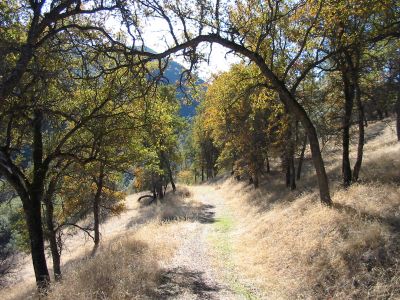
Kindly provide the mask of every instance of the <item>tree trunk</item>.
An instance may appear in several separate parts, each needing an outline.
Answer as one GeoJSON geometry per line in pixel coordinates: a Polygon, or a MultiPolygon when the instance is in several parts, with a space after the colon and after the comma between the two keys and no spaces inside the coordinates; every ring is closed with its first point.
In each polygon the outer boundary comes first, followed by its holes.
{"type": "Polygon", "coordinates": [[[48,235],[52,257],[53,265],[53,271],[55,280],[57,281],[61,279],[60,253],[59,252],[57,244],[56,232],[54,228],[53,219],[53,206],[52,202],[50,206],[46,204],[46,210],[47,216],[46,216],[48,235]]]}
{"type": "Polygon", "coordinates": [[[168,161],[167,165],[168,169],[168,173],[170,181],[173,191],[174,193],[176,190],[176,186],[174,182],[173,175],[169,161],[168,161]]]}
{"type": "Polygon", "coordinates": [[[41,204],[44,192],[44,184],[48,167],[43,164],[43,152],[42,129],[43,116],[42,112],[38,110],[34,112],[34,118],[32,124],[33,133],[32,154],[33,163],[32,182],[30,183],[18,166],[14,165],[11,158],[7,152],[0,148],[0,172],[15,189],[19,196],[23,205],[24,214],[29,236],[32,260],[35,276],[37,286],[40,291],[45,291],[49,285],[50,279],[45,256],[44,238],[42,225],[41,204]]]}
{"type": "Polygon", "coordinates": [[[29,207],[24,205],[24,209],[26,220],[28,227],[29,236],[31,249],[31,254],[34,270],[36,282],[37,286],[40,290],[47,289],[50,281],[50,279],[45,256],[44,240],[43,233],[41,218],[41,206],[40,197],[35,196],[29,200],[29,207]]]}
{"type": "Polygon", "coordinates": [[[235,51],[247,57],[257,65],[264,76],[274,87],[278,93],[281,101],[288,109],[302,124],[308,136],[313,161],[316,173],[317,180],[319,188],[321,202],[329,206],[332,205],[329,188],[329,184],[323,160],[316,130],[304,107],[298,103],[294,95],[295,86],[290,92],[289,90],[284,82],[279,78],[274,73],[267,65],[263,56],[256,52],[254,52],[241,45],[229,40],[223,38],[217,34],[201,35],[179,46],[180,50],[181,49],[191,46],[195,46],[202,42],[217,43],[225,47],[235,51]]]}
{"type": "Polygon", "coordinates": [[[313,124],[307,113],[304,109],[296,100],[294,96],[286,87],[272,72],[266,65],[264,59],[255,53],[253,58],[250,54],[241,52],[254,61],[259,66],[261,71],[266,76],[277,89],[281,100],[288,108],[290,113],[294,114],[296,118],[300,121],[308,136],[313,161],[319,188],[321,202],[329,206],[332,205],[330,194],[328,178],[326,172],[322,156],[317,133],[313,124]]]}
{"type": "Polygon", "coordinates": [[[350,186],[352,179],[352,174],[350,160],[349,156],[350,150],[350,133],[351,119],[353,106],[354,92],[354,88],[349,77],[349,72],[347,68],[342,69],[342,77],[344,88],[345,103],[344,104],[344,114],[342,124],[342,176],[344,188],[350,186]]]}
{"type": "MultiPolygon", "coordinates": [[[[289,157],[290,177],[290,188],[291,190],[295,190],[296,188],[296,176],[294,159],[295,153],[296,142],[292,132],[291,132],[289,142],[289,157]]],[[[296,123],[296,127],[295,125],[296,131],[296,136],[297,134],[297,120],[296,123]]],[[[291,122],[291,130],[293,129],[293,122],[291,122]]]]}
{"type": "Polygon", "coordinates": [[[379,120],[383,120],[384,118],[382,110],[379,108],[376,109],[378,117],[379,120]]]}
{"type": "Polygon", "coordinates": [[[94,242],[95,246],[98,246],[100,241],[99,222],[99,207],[100,197],[96,197],[95,195],[93,202],[93,207],[94,225],[94,242]]]}
{"type": "Polygon", "coordinates": [[[43,113],[40,111],[34,111],[33,130],[33,143],[32,147],[33,169],[33,178],[29,193],[30,195],[30,202],[28,205],[24,205],[25,214],[30,238],[32,259],[35,272],[36,282],[39,289],[47,288],[50,281],[50,279],[45,256],[44,239],[42,224],[41,209],[41,203],[44,193],[44,187],[46,172],[45,166],[43,164],[43,144],[42,133],[43,113]]]}
{"type": "Polygon", "coordinates": [[[268,153],[266,153],[266,163],[267,173],[270,173],[271,172],[270,167],[270,165],[268,153]]]}
{"type": "Polygon", "coordinates": [[[296,189],[296,169],[294,165],[294,153],[290,158],[290,188],[292,191],[296,189]]]}
{"type": "Polygon", "coordinates": [[[399,142],[400,140],[400,92],[399,90],[397,95],[396,110],[396,124],[397,136],[399,142]]]}
{"type": "Polygon", "coordinates": [[[301,176],[302,165],[303,163],[305,152],[307,144],[307,135],[305,135],[304,138],[302,147],[301,152],[299,159],[297,173],[297,180],[300,180],[301,176]]]}
{"type": "Polygon", "coordinates": [[[358,123],[359,131],[358,140],[357,157],[356,162],[354,166],[353,173],[353,181],[358,181],[359,175],[361,168],[363,156],[364,138],[365,140],[364,133],[364,108],[361,99],[361,92],[360,87],[358,83],[358,74],[354,74],[353,78],[355,87],[355,95],[356,103],[358,110],[358,123]]]}
{"type": "Polygon", "coordinates": [[[156,183],[157,192],[159,199],[163,199],[164,197],[164,195],[162,185],[162,176],[160,175],[158,175],[157,184],[156,183]]]}
{"type": "Polygon", "coordinates": [[[254,186],[254,188],[257,188],[255,189],[259,188],[259,175],[256,173],[254,176],[253,182],[252,182],[254,186]]]}
{"type": "Polygon", "coordinates": [[[99,231],[100,217],[99,215],[100,211],[100,204],[103,186],[104,174],[104,167],[101,163],[100,170],[100,172],[97,180],[96,181],[97,188],[96,193],[93,199],[93,207],[94,227],[94,240],[95,248],[97,248],[99,244],[100,240],[100,229],[99,231]]]}
{"type": "Polygon", "coordinates": [[[290,171],[291,173],[289,158],[287,154],[286,154],[284,166],[285,166],[285,177],[286,187],[288,188],[290,187],[291,177],[290,171]]]}
{"type": "Polygon", "coordinates": [[[54,208],[52,200],[56,182],[51,181],[47,192],[45,198],[44,196],[44,201],[46,209],[46,222],[48,238],[50,245],[53,263],[53,271],[55,280],[57,281],[61,279],[60,253],[58,249],[56,234],[56,231],[54,227],[54,216],[53,211],[54,213],[54,208]]]}
{"type": "Polygon", "coordinates": [[[293,123],[290,117],[289,120],[289,125],[287,134],[286,149],[285,153],[286,157],[286,186],[291,188],[289,189],[293,190],[296,189],[296,184],[295,182],[296,178],[294,162],[295,137],[297,134],[296,132],[294,137],[293,134],[293,129],[297,127],[292,125],[293,123]]]}
{"type": "Polygon", "coordinates": [[[152,191],[154,202],[157,198],[157,195],[156,184],[154,172],[151,173],[152,190],[152,191]]]}
{"type": "Polygon", "coordinates": [[[173,177],[173,174],[169,160],[164,152],[161,153],[162,160],[164,161],[166,168],[167,166],[168,176],[174,193],[176,190],[176,188],[173,177]]]}
{"type": "Polygon", "coordinates": [[[296,188],[296,176],[294,160],[294,153],[292,153],[290,157],[290,188],[291,190],[295,190],[296,188]]]}

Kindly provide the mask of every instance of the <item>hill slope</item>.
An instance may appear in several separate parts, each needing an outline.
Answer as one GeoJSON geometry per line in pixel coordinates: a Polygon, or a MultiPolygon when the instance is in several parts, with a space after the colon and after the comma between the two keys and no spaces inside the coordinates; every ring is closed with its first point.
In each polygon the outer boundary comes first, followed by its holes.
{"type": "MultiPolygon", "coordinates": [[[[139,195],[127,196],[128,210],[119,217],[112,217],[102,225],[103,239],[102,246],[94,258],[89,258],[91,243],[77,236],[70,240],[68,249],[63,258],[65,274],[63,282],[53,286],[48,299],[90,299],[94,298],[115,299],[291,299],[296,298],[319,299],[399,299],[400,293],[400,145],[396,140],[393,121],[371,123],[368,127],[365,161],[362,171],[362,181],[346,190],[340,187],[340,152],[333,147],[325,152],[335,207],[329,208],[320,205],[310,159],[306,160],[306,171],[295,192],[287,190],[276,165],[272,176],[267,174],[260,189],[256,190],[245,183],[226,178],[198,186],[179,187],[176,194],[169,193],[164,202],[155,206],[139,205],[136,200],[139,195]]],[[[26,272],[32,265],[27,261],[23,282],[0,293],[0,298],[23,299],[32,291],[25,289],[29,281],[33,288],[33,273],[26,272]]]]}
{"type": "MultiPolygon", "coordinates": [[[[175,84],[179,83],[182,74],[185,69],[182,65],[174,61],[170,61],[164,73],[165,78],[167,79],[169,84],[175,84]]],[[[179,87],[177,90],[177,96],[180,101],[181,105],[180,111],[180,115],[184,117],[189,118],[193,117],[196,113],[196,107],[198,106],[198,102],[194,99],[189,103],[184,99],[184,95],[179,87]]],[[[198,79],[196,84],[200,85],[205,83],[202,79],[198,79]]]]}

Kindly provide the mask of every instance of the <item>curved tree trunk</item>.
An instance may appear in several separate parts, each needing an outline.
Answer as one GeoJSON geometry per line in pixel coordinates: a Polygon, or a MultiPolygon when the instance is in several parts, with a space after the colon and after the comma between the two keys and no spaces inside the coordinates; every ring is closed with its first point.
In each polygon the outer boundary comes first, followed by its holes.
{"type": "MultiPolygon", "coordinates": [[[[319,143],[317,132],[312,122],[304,108],[297,102],[294,96],[286,87],[283,82],[278,79],[268,67],[265,63],[264,59],[259,55],[248,50],[244,50],[240,48],[240,52],[236,47],[230,47],[243,54],[256,63],[266,78],[269,79],[278,92],[280,100],[283,102],[288,109],[301,123],[307,134],[309,140],[312,157],[316,174],[317,181],[319,189],[321,202],[329,206],[332,205],[330,194],[329,184],[319,143]]],[[[226,45],[226,43],[221,43],[222,45],[226,45]]],[[[226,42],[230,45],[232,43],[226,42]]]]}
{"type": "Polygon", "coordinates": [[[279,95],[280,99],[292,114],[300,121],[308,136],[313,161],[319,189],[321,202],[329,206],[332,204],[330,195],[329,184],[322,156],[317,133],[315,127],[304,108],[297,101],[293,93],[289,90],[284,81],[278,78],[272,70],[267,65],[264,58],[258,53],[248,49],[244,46],[222,37],[217,34],[210,34],[206,35],[201,35],[176,46],[160,54],[148,55],[148,59],[159,59],[169,55],[169,54],[191,47],[195,47],[202,42],[217,43],[238,53],[248,58],[258,66],[261,72],[268,81],[275,89],[279,95]]]}
{"type": "MultiPolygon", "coordinates": [[[[309,140],[311,152],[319,188],[321,202],[329,206],[332,205],[328,180],[322,156],[317,133],[313,124],[307,113],[304,109],[296,100],[294,96],[286,87],[283,82],[278,79],[268,67],[265,63],[264,59],[259,55],[250,51],[245,48],[247,50],[240,49],[241,51],[237,50],[235,46],[231,48],[243,54],[256,63],[264,75],[278,91],[280,100],[285,104],[291,114],[292,114],[300,121],[307,134],[309,140]]],[[[227,43],[220,43],[224,45],[227,43]]],[[[228,42],[230,46],[232,44],[228,42]]]]}

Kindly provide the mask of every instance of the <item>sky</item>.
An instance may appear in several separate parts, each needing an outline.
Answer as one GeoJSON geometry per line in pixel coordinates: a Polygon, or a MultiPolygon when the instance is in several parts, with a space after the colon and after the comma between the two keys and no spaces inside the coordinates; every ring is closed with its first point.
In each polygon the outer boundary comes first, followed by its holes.
{"type": "MultiPolygon", "coordinates": [[[[213,44],[211,53],[209,63],[204,62],[199,65],[198,72],[199,77],[207,82],[211,77],[211,75],[217,73],[229,70],[230,66],[241,61],[238,57],[232,54],[226,54],[228,51],[223,47],[217,44],[213,44]]],[[[172,44],[172,38],[168,31],[168,27],[165,21],[161,19],[154,19],[149,20],[144,24],[143,37],[145,42],[145,46],[150,48],[156,52],[161,52],[167,49],[168,47],[166,43],[172,44]]],[[[119,21],[112,17],[110,17],[105,24],[106,28],[115,32],[121,30],[125,31],[121,26],[119,21]]],[[[173,59],[185,67],[189,67],[189,64],[185,62],[183,58],[178,56],[174,56],[173,59]]],[[[209,48],[204,44],[202,48],[208,49],[207,56],[209,52],[209,48]]],[[[175,28],[178,33],[180,28],[175,28]]]]}
{"type": "MultiPolygon", "coordinates": [[[[225,48],[217,44],[213,44],[209,63],[204,62],[200,64],[198,71],[200,78],[206,81],[210,78],[212,74],[229,70],[231,65],[240,61],[238,57],[232,54],[226,55],[227,51],[225,48]]],[[[157,52],[160,52],[167,49],[166,41],[172,44],[172,38],[169,33],[165,21],[158,19],[153,19],[150,23],[146,24],[143,36],[145,41],[145,45],[157,52]]],[[[175,55],[174,60],[185,67],[189,67],[189,65],[184,61],[182,57],[176,57],[175,55]]],[[[209,49],[204,44],[203,48],[209,49]]],[[[207,52],[208,55],[209,50],[207,52]]]]}

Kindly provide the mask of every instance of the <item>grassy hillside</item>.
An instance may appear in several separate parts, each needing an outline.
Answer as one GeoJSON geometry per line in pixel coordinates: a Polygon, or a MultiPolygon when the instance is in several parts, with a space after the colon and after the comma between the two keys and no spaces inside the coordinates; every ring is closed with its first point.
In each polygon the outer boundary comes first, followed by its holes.
{"type": "MultiPolygon", "coordinates": [[[[325,150],[332,190],[334,205],[331,209],[320,204],[310,160],[306,160],[305,176],[298,182],[298,189],[292,193],[284,186],[283,175],[278,172],[278,166],[273,166],[272,174],[264,176],[260,189],[256,190],[245,182],[239,182],[231,178],[225,178],[199,186],[179,187],[177,194],[169,193],[164,201],[156,206],[139,205],[136,201],[137,195],[128,197],[129,211],[119,218],[110,219],[104,226],[113,234],[111,238],[104,240],[102,246],[94,257],[86,256],[67,263],[63,281],[52,286],[48,299],[137,299],[189,299],[206,297],[205,291],[218,293],[218,289],[211,287],[193,272],[182,273],[173,285],[166,284],[171,275],[168,265],[174,259],[174,266],[182,264],[205,265],[200,255],[209,256],[213,264],[205,264],[206,268],[215,268],[215,276],[223,279],[234,293],[224,297],[216,294],[216,299],[297,299],[399,299],[400,292],[400,145],[396,140],[392,121],[371,123],[367,130],[367,143],[365,149],[365,159],[360,182],[345,190],[340,185],[340,153],[333,144],[325,150]],[[182,248],[183,243],[195,248],[206,246],[205,250],[186,253],[182,248]],[[194,235],[203,228],[208,228],[200,235],[194,235]],[[208,211],[215,206],[216,215],[208,211]]],[[[25,299],[27,294],[21,294],[21,290],[11,289],[11,299],[25,299]]]]}
{"type": "Polygon", "coordinates": [[[368,142],[365,148],[365,160],[360,183],[355,184],[346,190],[339,186],[340,170],[340,154],[332,149],[326,152],[332,185],[334,208],[328,208],[321,205],[315,192],[315,180],[310,169],[305,178],[299,181],[297,192],[289,192],[284,186],[281,178],[275,174],[266,178],[263,187],[256,191],[244,183],[239,183],[231,179],[226,180],[221,186],[221,190],[228,200],[233,212],[240,221],[240,226],[237,230],[234,249],[237,265],[249,279],[262,289],[266,298],[357,299],[371,298],[386,299],[397,299],[400,294],[400,144],[396,141],[393,123],[378,122],[369,126],[367,132],[368,142]]]}

